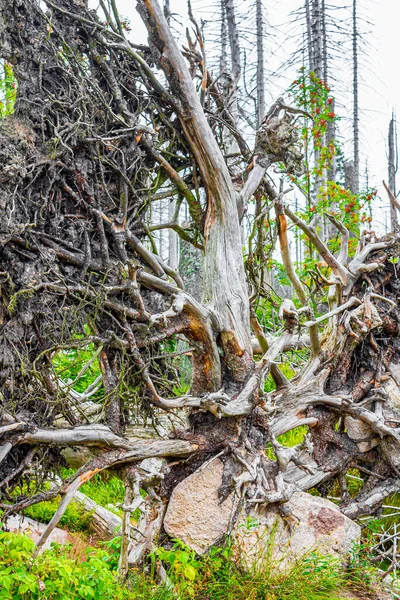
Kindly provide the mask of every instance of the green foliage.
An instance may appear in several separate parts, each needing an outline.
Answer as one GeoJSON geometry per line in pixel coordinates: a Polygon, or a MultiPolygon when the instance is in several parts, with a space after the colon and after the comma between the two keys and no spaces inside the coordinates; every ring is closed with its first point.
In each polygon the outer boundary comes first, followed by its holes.
{"type": "MultiPolygon", "coordinates": [[[[81,348],[74,348],[58,352],[53,359],[53,366],[57,376],[65,382],[73,382],[85,365],[93,356],[96,351],[95,345],[91,343],[81,348]]],[[[73,389],[78,392],[84,392],[96,379],[101,373],[99,362],[96,357],[84,374],[79,378],[73,386],[73,389]]],[[[96,394],[92,396],[92,400],[103,393],[101,389],[96,394]]],[[[76,336],[77,339],[84,338],[83,333],[76,336]]]]}
{"type": "MultiPolygon", "coordinates": [[[[92,479],[81,486],[81,491],[98,504],[105,507],[122,517],[122,510],[110,507],[110,504],[114,505],[123,501],[125,492],[123,482],[118,477],[105,473],[97,473],[92,479]]],[[[69,505],[60,521],[60,526],[65,528],[72,532],[83,532],[87,530],[91,520],[91,513],[86,511],[78,502],[72,501],[69,505]]],[[[60,496],[51,500],[40,502],[25,509],[24,514],[29,517],[43,523],[49,523],[58,508],[60,501],[60,496]]],[[[61,473],[64,479],[70,476],[75,472],[73,469],[62,469],[61,473]]],[[[27,493],[26,489],[17,488],[16,492],[27,493]]]]}
{"type": "Polygon", "coordinates": [[[202,563],[197,558],[195,552],[176,539],[174,545],[170,551],[162,547],[157,548],[153,555],[153,561],[156,557],[161,560],[163,564],[167,566],[171,578],[173,582],[179,583],[179,588],[180,592],[185,592],[189,597],[193,597],[195,593],[195,580],[199,578],[202,563]]]}
{"type": "Polygon", "coordinates": [[[3,70],[3,74],[0,78],[0,119],[10,115],[14,112],[14,108],[17,90],[17,85],[12,65],[4,60],[2,63],[3,70]]]}
{"type": "MultiPolygon", "coordinates": [[[[125,491],[124,485],[121,479],[106,472],[102,472],[96,474],[87,482],[81,486],[80,491],[81,491],[98,504],[105,507],[110,503],[115,504],[123,502],[125,491]]],[[[62,474],[63,478],[69,477],[74,473],[74,469],[63,469],[62,474]]]]}
{"type": "MultiPolygon", "coordinates": [[[[282,355],[282,361],[279,365],[280,370],[288,380],[291,380],[301,369],[307,361],[309,357],[309,349],[302,349],[300,350],[293,350],[282,355]]],[[[264,382],[264,391],[268,393],[275,390],[275,384],[270,373],[264,382]]]]}
{"type": "MultiPolygon", "coordinates": [[[[283,434],[277,438],[278,443],[286,447],[292,447],[302,443],[308,431],[308,427],[303,425],[291,430],[283,434]]],[[[272,460],[276,460],[276,457],[271,445],[272,444],[268,444],[266,451],[268,457],[272,460]]]]}
{"type": "MultiPolygon", "coordinates": [[[[225,548],[214,548],[193,567],[197,572],[192,584],[189,588],[191,597],[201,600],[205,599],[210,600],[340,600],[342,596],[338,590],[345,588],[346,584],[345,576],[338,561],[330,558],[326,558],[313,554],[305,557],[289,569],[283,569],[281,564],[269,555],[255,568],[249,570],[244,563],[242,554],[233,550],[229,546],[225,548]]],[[[181,579],[175,576],[170,570],[172,580],[175,584],[175,590],[182,598],[186,597],[182,594],[181,579]]],[[[186,584],[183,589],[188,589],[186,584]]]]}
{"type": "Polygon", "coordinates": [[[204,586],[205,596],[211,600],[338,600],[343,597],[338,589],[345,587],[345,580],[338,563],[332,559],[319,557],[313,554],[296,564],[289,570],[282,570],[272,563],[260,565],[256,570],[245,570],[230,563],[228,569],[226,564],[220,569],[211,571],[211,576],[204,586]]]}
{"type": "Polygon", "coordinates": [[[293,82],[288,91],[293,98],[298,107],[308,112],[312,118],[311,125],[309,121],[305,121],[301,131],[301,137],[304,146],[306,169],[305,173],[296,183],[304,190],[306,194],[310,194],[311,184],[311,175],[316,176],[322,176],[323,169],[329,168],[335,154],[335,146],[332,140],[327,147],[324,143],[324,138],[327,128],[327,124],[337,119],[333,109],[334,101],[330,94],[330,89],[324,80],[318,78],[314,72],[308,73],[304,66],[300,70],[298,78],[293,82]],[[307,159],[311,153],[309,148],[311,143],[315,149],[319,151],[319,159],[312,170],[307,159]]]}
{"type": "MultiPolygon", "coordinates": [[[[0,533],[0,600],[173,600],[178,597],[182,600],[342,600],[345,590],[369,578],[373,581],[372,571],[365,568],[363,555],[357,549],[352,560],[351,577],[342,569],[338,560],[312,553],[297,562],[291,568],[283,569],[281,560],[273,559],[270,552],[253,570],[246,567],[242,553],[229,546],[213,549],[201,558],[177,540],[171,549],[157,548],[150,557],[150,569],[132,570],[124,587],[119,583],[116,571],[118,562],[119,538],[109,542],[107,551],[88,547],[83,558],[78,559],[72,546],[61,546],[54,544],[33,560],[34,543],[26,536],[7,533],[0,533]],[[169,579],[161,586],[156,573],[161,561],[169,579]]],[[[365,597],[369,597],[364,584],[365,597]]]]}
{"type": "Polygon", "coordinates": [[[69,556],[72,547],[53,545],[51,549],[45,551],[34,560],[32,559],[34,544],[30,539],[24,536],[7,533],[0,533],[0,600],[67,600],[71,599],[94,600],[122,600],[130,598],[129,590],[123,588],[118,584],[116,574],[109,565],[109,554],[103,550],[88,549],[87,558],[82,561],[75,560],[69,556]]]}
{"type": "MultiPolygon", "coordinates": [[[[288,91],[296,105],[310,115],[312,119],[305,119],[301,131],[301,136],[305,158],[305,173],[300,177],[289,176],[291,180],[299,187],[308,199],[307,206],[302,217],[308,221],[315,215],[334,210],[334,215],[355,235],[350,240],[349,244],[350,254],[356,250],[357,238],[360,231],[360,223],[371,223],[370,205],[377,193],[376,189],[366,189],[358,194],[354,194],[336,181],[327,181],[325,185],[321,187],[316,198],[311,203],[311,194],[314,181],[318,181],[331,166],[335,155],[342,153],[337,140],[326,140],[327,125],[339,119],[334,111],[334,99],[330,94],[330,87],[313,72],[309,73],[302,66],[298,78],[293,82],[288,91]],[[312,164],[313,157],[317,163],[312,164]]],[[[329,241],[332,251],[337,251],[339,247],[339,235],[337,238],[329,241]]],[[[309,265],[304,265],[307,271],[309,265]]]]}
{"type": "MultiPolygon", "coordinates": [[[[286,378],[290,380],[296,373],[288,362],[284,362],[279,365],[280,370],[284,374],[286,378]]],[[[267,378],[265,380],[264,387],[264,391],[268,393],[274,391],[276,386],[271,374],[269,373],[267,378]]]]}
{"type": "MultiPolygon", "coordinates": [[[[84,510],[84,509],[79,503],[72,501],[66,510],[60,521],[60,526],[65,528],[73,532],[79,532],[86,531],[91,521],[91,513],[84,510]]],[[[29,517],[43,523],[49,523],[54,515],[60,503],[60,496],[52,500],[40,502],[25,509],[24,514],[29,517]]]]}
{"type": "MultiPolygon", "coordinates": [[[[353,498],[359,493],[361,489],[364,484],[364,479],[363,479],[359,470],[355,468],[350,468],[346,473],[346,481],[347,491],[349,495],[353,498]]],[[[332,501],[338,503],[342,493],[341,483],[338,477],[333,482],[329,489],[329,496],[332,501]]]]}

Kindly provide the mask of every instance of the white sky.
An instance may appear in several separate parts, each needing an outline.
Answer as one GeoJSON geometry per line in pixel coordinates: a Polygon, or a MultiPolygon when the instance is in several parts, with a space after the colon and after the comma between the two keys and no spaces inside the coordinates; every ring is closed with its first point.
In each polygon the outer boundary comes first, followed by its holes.
{"type": "MultiPolygon", "coordinates": [[[[381,200],[377,202],[374,212],[374,224],[379,230],[384,230],[388,215],[388,200],[381,184],[382,179],[387,179],[386,139],[391,112],[400,102],[399,43],[400,39],[400,2],[395,0],[358,0],[359,6],[360,27],[365,33],[363,45],[367,45],[360,69],[361,147],[363,171],[367,160],[370,173],[370,185],[377,186],[381,200]],[[363,21],[370,21],[370,25],[363,21]]],[[[296,49],[295,40],[285,40],[285,34],[294,28],[287,25],[290,12],[299,8],[302,4],[302,0],[264,0],[267,18],[270,24],[280,28],[267,42],[271,70],[278,69],[280,64],[296,49]]],[[[147,35],[140,18],[136,12],[134,0],[117,0],[118,7],[122,15],[128,17],[131,23],[131,40],[137,43],[146,43],[147,35]]],[[[337,96],[341,97],[342,109],[338,108],[339,113],[351,112],[351,97],[345,95],[351,91],[351,82],[349,68],[344,66],[343,73],[339,72],[337,87],[342,88],[341,92],[337,91],[337,96]]],[[[193,9],[198,18],[210,16],[219,4],[219,0],[192,0],[193,9]]],[[[267,87],[272,90],[271,95],[278,95],[296,75],[296,69],[288,73],[289,79],[275,79],[273,83],[267,81],[267,87]]],[[[186,26],[187,0],[170,0],[172,12],[182,16],[186,26]]],[[[350,14],[346,9],[352,0],[330,0],[338,9],[337,13],[347,18],[350,14]]],[[[238,13],[246,13],[251,5],[251,0],[235,0],[238,13]]],[[[348,43],[343,44],[343,54],[351,55],[348,43]]],[[[351,137],[351,131],[342,125],[346,138],[351,137]]]]}

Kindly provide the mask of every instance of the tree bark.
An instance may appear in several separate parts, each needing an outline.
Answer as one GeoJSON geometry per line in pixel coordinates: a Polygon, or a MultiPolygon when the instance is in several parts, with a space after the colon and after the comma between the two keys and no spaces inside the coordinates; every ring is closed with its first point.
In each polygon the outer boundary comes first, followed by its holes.
{"type": "Polygon", "coordinates": [[[358,59],[358,38],[357,15],[357,0],[353,0],[352,11],[352,47],[353,69],[353,147],[354,151],[353,155],[355,172],[354,179],[354,193],[359,193],[360,162],[359,137],[359,77],[358,72],[359,68],[358,59]]]}
{"type": "MultiPolygon", "coordinates": [[[[388,141],[388,182],[389,188],[394,197],[396,198],[396,160],[395,137],[395,121],[393,113],[389,126],[388,141]]],[[[398,219],[396,206],[391,202],[390,208],[391,226],[391,231],[396,231],[398,226],[398,219]]]]}
{"type": "Polygon", "coordinates": [[[257,35],[257,126],[260,127],[265,115],[265,83],[264,60],[264,32],[263,9],[262,0],[256,0],[256,13],[257,35]]]}

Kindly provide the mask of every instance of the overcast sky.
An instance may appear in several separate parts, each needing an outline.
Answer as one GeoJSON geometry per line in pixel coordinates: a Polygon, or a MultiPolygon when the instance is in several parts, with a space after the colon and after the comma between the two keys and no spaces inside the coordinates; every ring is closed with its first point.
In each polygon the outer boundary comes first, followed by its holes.
{"type": "MultiPolygon", "coordinates": [[[[380,229],[384,228],[388,210],[388,201],[381,184],[382,179],[387,179],[386,139],[391,112],[400,100],[399,46],[400,42],[400,2],[393,0],[358,0],[359,7],[360,29],[364,35],[360,74],[361,147],[363,171],[368,160],[370,175],[370,184],[377,186],[381,200],[377,202],[373,217],[380,229]]],[[[294,16],[288,16],[302,5],[302,0],[264,0],[267,20],[273,29],[267,43],[268,65],[273,71],[296,50],[299,39],[286,37],[297,30],[294,16]]],[[[121,13],[130,19],[132,31],[129,37],[137,43],[145,43],[147,38],[145,29],[135,9],[136,0],[116,0],[121,13]]],[[[346,96],[346,90],[350,95],[351,87],[350,69],[344,65],[337,71],[337,95],[343,106],[337,110],[344,116],[351,113],[351,95],[346,96]]],[[[199,18],[212,19],[213,12],[219,4],[219,0],[192,0],[193,9],[199,18]]],[[[286,78],[274,78],[273,82],[267,81],[267,87],[273,95],[282,93],[289,81],[295,77],[296,68],[287,73],[286,78]]],[[[171,10],[178,16],[174,26],[179,29],[179,19],[186,25],[187,5],[186,0],[170,0],[171,10]]],[[[330,4],[336,6],[337,10],[332,12],[344,21],[350,17],[349,2],[340,0],[331,0],[330,4]]],[[[243,14],[249,10],[252,0],[236,0],[237,12],[243,14]]],[[[351,58],[350,46],[343,39],[343,47],[338,51],[351,58]]],[[[343,120],[342,129],[348,142],[352,133],[343,120]]],[[[208,40],[210,47],[213,40],[208,40]]]]}

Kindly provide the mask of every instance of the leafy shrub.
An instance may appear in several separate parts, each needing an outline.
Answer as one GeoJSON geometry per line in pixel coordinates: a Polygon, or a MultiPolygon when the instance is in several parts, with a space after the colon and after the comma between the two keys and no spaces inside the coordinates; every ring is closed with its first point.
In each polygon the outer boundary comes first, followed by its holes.
{"type": "Polygon", "coordinates": [[[109,554],[103,550],[90,549],[85,561],[77,562],[68,557],[68,547],[53,545],[51,549],[44,551],[38,558],[33,561],[32,556],[35,544],[26,536],[7,533],[0,533],[0,600],[67,600],[71,599],[94,600],[122,600],[130,598],[129,592],[118,584],[116,573],[111,570],[109,563],[109,554]]]}

